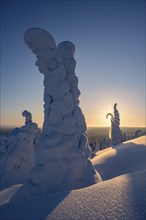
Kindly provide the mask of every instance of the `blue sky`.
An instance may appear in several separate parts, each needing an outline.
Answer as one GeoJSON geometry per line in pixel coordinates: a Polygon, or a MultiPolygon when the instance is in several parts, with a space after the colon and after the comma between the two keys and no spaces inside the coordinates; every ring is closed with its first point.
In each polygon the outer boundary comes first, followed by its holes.
{"type": "Polygon", "coordinates": [[[106,113],[113,111],[113,105],[117,101],[121,119],[121,126],[145,126],[145,1],[77,1],[2,1],[1,6],[1,126],[20,126],[25,122],[20,113],[26,109],[31,112],[33,116],[33,120],[41,126],[43,122],[43,75],[39,73],[35,64],[35,57],[24,42],[23,37],[26,30],[31,27],[39,27],[48,31],[52,34],[55,39],[57,44],[65,40],[70,40],[75,44],[76,48],[75,58],[77,62],[76,73],[79,79],[79,88],[81,92],[80,101],[80,105],[85,116],[88,126],[109,126],[109,122],[105,118],[106,113]]]}

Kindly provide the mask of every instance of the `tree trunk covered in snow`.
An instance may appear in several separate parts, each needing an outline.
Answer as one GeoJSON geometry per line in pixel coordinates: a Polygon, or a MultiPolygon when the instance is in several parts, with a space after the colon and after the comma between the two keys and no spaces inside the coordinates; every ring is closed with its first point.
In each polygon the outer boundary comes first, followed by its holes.
{"type": "Polygon", "coordinates": [[[32,195],[48,193],[59,191],[85,187],[102,180],[97,172],[96,172],[89,159],[90,155],[90,151],[88,143],[88,139],[86,133],[86,125],[84,117],[80,108],[78,98],[80,94],[78,87],[78,79],[74,72],[76,64],[74,57],[75,46],[71,42],[67,41],[60,43],[57,48],[54,38],[47,32],[38,28],[32,28],[27,31],[24,38],[26,43],[36,55],[37,59],[36,64],[38,67],[40,72],[44,74],[44,119],[43,128],[36,155],[36,161],[35,166],[32,170],[27,184],[29,191],[29,195],[32,195]]]}

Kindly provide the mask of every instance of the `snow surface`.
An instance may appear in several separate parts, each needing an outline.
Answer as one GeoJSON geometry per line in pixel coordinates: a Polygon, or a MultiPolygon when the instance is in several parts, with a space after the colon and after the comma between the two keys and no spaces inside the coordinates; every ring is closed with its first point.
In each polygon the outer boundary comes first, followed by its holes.
{"type": "Polygon", "coordinates": [[[124,219],[128,220],[132,219],[137,220],[142,220],[146,219],[146,210],[145,206],[146,202],[146,193],[145,189],[146,185],[145,159],[146,140],[146,136],[142,136],[142,137],[128,141],[113,148],[102,150],[93,160],[97,169],[100,160],[104,165],[104,169],[101,170],[101,175],[105,175],[112,179],[107,180],[82,189],[68,191],[30,198],[22,201],[16,202],[13,199],[14,194],[21,189],[21,185],[15,185],[1,190],[1,219],[12,219],[19,220],[23,219],[28,220],[32,219],[44,220],[42,219],[55,220],[75,220],[82,219],[86,220],[91,219],[97,219],[101,220],[108,219],[112,220],[115,219],[124,219]],[[111,166],[111,171],[115,172],[114,168],[116,167],[116,173],[117,177],[113,178],[112,172],[108,176],[109,170],[107,166],[111,166]],[[121,175],[120,177],[121,171],[129,174],[121,175]],[[127,164],[125,164],[124,158],[126,158],[127,164]],[[105,162],[109,160],[109,165],[105,162]],[[127,173],[131,171],[134,173],[127,173]],[[116,154],[116,150],[119,152],[116,154]]]}
{"type": "MultiPolygon", "coordinates": [[[[36,63],[40,72],[44,74],[44,121],[43,128],[35,154],[35,164],[33,167],[33,156],[35,146],[34,141],[36,137],[35,131],[37,126],[32,120],[31,113],[24,111],[25,125],[19,129],[15,130],[17,142],[13,144],[13,151],[7,153],[7,142],[1,140],[3,145],[2,150],[2,156],[6,154],[6,162],[2,163],[3,173],[11,174],[2,182],[9,182],[9,187],[4,184],[0,191],[1,201],[1,219],[27,220],[40,219],[68,220],[85,219],[146,219],[145,200],[146,200],[145,187],[146,183],[145,162],[146,145],[145,140],[145,136],[111,147],[96,154],[91,163],[89,158],[91,153],[88,143],[88,138],[86,132],[86,125],[85,120],[79,105],[79,99],[80,92],[78,88],[78,79],[75,73],[76,62],[74,58],[75,47],[72,42],[67,41],[60,43],[57,47],[54,38],[47,32],[38,28],[31,28],[25,34],[24,40],[36,55],[37,60],[36,63]],[[11,185],[22,182],[13,182],[13,177],[17,179],[15,175],[19,169],[23,177],[25,172],[29,170],[22,164],[22,158],[32,171],[25,174],[25,180],[24,184],[16,185],[11,185]],[[28,157],[32,164],[27,163],[28,157]],[[108,181],[101,181],[101,175],[102,179],[108,181]],[[95,165],[95,169],[92,163],[95,165]]],[[[119,115],[115,105],[114,118],[116,121],[116,130],[115,134],[119,133],[119,115]]]]}
{"type": "Polygon", "coordinates": [[[145,170],[146,166],[146,136],[141,136],[141,137],[127,141],[113,147],[108,148],[97,153],[96,152],[96,157],[93,158],[92,161],[93,164],[100,174],[103,180],[111,179],[111,178],[124,174],[132,172],[140,171],[141,170],[145,170]]]}

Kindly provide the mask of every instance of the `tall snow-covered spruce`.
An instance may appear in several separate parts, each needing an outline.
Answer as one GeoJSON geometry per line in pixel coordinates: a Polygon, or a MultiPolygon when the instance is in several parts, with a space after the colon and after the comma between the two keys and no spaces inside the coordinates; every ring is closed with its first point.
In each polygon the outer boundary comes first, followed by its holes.
{"type": "Polygon", "coordinates": [[[86,125],[84,117],[80,108],[78,98],[80,94],[78,87],[78,79],[74,72],[75,70],[76,62],[74,58],[75,47],[72,42],[66,41],[60,43],[57,48],[54,38],[48,32],[38,28],[32,28],[27,30],[24,37],[25,42],[32,51],[32,52],[36,54],[37,59],[36,64],[40,72],[44,74],[44,120],[42,132],[36,154],[35,165],[31,172],[30,176],[26,185],[27,189],[27,195],[30,196],[38,195],[60,191],[80,188],[88,186],[101,181],[101,177],[95,170],[89,158],[90,156],[90,151],[88,143],[88,139],[86,133],[86,125]]]}
{"type": "Polygon", "coordinates": [[[113,146],[118,144],[121,143],[122,139],[121,141],[121,137],[120,122],[120,118],[119,113],[117,109],[117,103],[115,103],[114,106],[114,116],[110,113],[109,112],[106,116],[107,119],[109,115],[111,118],[111,145],[113,146]]]}

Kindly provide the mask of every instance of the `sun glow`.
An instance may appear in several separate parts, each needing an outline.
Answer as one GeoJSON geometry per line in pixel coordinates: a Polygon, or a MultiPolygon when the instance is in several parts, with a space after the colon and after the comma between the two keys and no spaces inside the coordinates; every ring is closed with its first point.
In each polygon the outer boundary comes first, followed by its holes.
{"type": "MultiPolygon", "coordinates": [[[[101,107],[97,106],[97,108],[86,108],[83,106],[85,110],[84,110],[83,114],[84,112],[85,119],[88,127],[110,127],[111,125],[111,119],[112,115],[109,114],[107,118],[106,117],[107,114],[109,113],[113,114],[113,106],[110,107],[108,106],[109,105],[101,107]]],[[[137,117],[136,112],[132,111],[130,112],[128,111],[129,107],[125,105],[121,107],[121,103],[118,107],[119,115],[120,113],[120,126],[123,127],[146,127],[144,110],[145,109],[141,110],[141,114],[138,116],[137,117]]]]}

